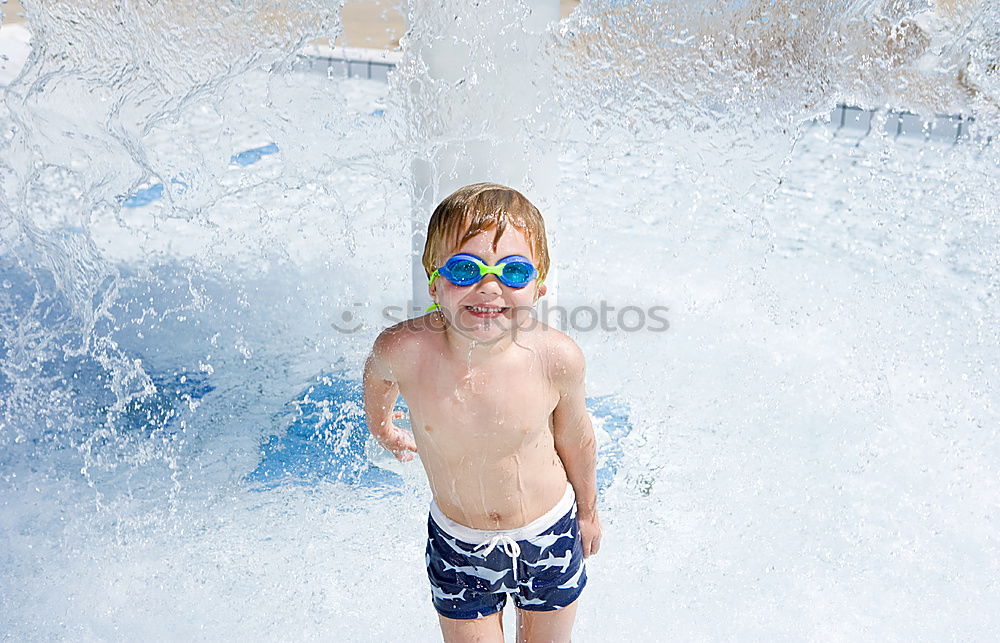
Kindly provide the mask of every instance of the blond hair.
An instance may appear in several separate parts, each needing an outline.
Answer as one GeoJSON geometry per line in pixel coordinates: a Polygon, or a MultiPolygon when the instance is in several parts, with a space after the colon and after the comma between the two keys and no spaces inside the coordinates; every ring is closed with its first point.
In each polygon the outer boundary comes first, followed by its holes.
{"type": "Polygon", "coordinates": [[[517,190],[494,183],[477,183],[460,188],[444,199],[434,211],[429,221],[422,262],[428,276],[443,263],[445,253],[462,245],[482,231],[495,230],[493,244],[494,250],[508,225],[512,226],[525,234],[532,249],[539,281],[544,281],[550,265],[544,222],[538,209],[517,190]]]}

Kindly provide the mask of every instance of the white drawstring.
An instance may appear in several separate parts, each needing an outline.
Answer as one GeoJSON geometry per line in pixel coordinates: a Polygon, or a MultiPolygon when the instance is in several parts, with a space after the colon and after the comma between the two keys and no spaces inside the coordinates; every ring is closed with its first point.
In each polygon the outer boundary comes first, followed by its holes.
{"type": "Polygon", "coordinates": [[[516,540],[506,534],[499,534],[475,547],[474,552],[485,546],[487,547],[481,554],[484,558],[499,544],[507,555],[511,557],[512,568],[514,576],[515,583],[517,583],[517,566],[516,561],[521,552],[520,548],[516,540]]]}

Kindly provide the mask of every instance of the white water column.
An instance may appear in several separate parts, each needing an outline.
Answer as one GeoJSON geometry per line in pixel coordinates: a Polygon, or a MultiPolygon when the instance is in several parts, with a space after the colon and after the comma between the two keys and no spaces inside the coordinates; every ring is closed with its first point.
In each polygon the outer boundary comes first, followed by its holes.
{"type": "MultiPolygon", "coordinates": [[[[559,0],[481,0],[475,3],[464,0],[413,0],[409,32],[402,43],[408,62],[415,71],[410,80],[410,123],[415,153],[412,167],[414,182],[412,222],[412,301],[420,312],[431,303],[421,262],[427,222],[434,207],[445,196],[461,186],[480,181],[491,181],[517,188],[541,209],[551,234],[557,220],[555,190],[558,179],[557,152],[552,142],[539,139],[551,111],[547,109],[550,66],[541,63],[546,29],[559,20],[559,0]]],[[[554,296],[555,267],[548,276],[549,298],[554,296]]]]}

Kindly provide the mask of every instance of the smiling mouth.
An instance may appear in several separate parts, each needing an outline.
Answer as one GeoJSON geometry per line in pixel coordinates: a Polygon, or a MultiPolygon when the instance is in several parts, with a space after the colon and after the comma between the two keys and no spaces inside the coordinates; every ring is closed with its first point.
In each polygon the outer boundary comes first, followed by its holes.
{"type": "Polygon", "coordinates": [[[483,318],[488,318],[497,317],[505,313],[509,309],[508,307],[488,306],[465,306],[466,310],[475,316],[483,318]]]}

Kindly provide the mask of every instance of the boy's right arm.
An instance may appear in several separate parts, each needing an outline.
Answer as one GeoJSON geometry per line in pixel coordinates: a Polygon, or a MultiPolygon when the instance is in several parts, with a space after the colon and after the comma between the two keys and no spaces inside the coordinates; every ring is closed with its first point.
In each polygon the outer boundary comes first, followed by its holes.
{"type": "Polygon", "coordinates": [[[412,437],[409,433],[395,426],[392,422],[392,412],[399,393],[399,388],[391,369],[390,360],[394,345],[394,337],[391,329],[384,332],[378,337],[366,362],[363,377],[363,394],[366,423],[369,430],[380,444],[392,453],[400,461],[407,462],[412,460],[417,449],[412,437]]]}

